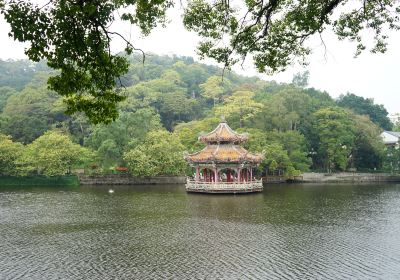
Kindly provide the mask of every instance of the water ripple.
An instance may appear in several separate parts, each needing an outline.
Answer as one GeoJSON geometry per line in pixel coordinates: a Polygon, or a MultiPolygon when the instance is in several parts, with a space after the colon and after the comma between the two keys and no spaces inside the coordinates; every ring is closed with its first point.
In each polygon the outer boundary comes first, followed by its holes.
{"type": "Polygon", "coordinates": [[[31,190],[0,190],[0,279],[341,279],[400,279],[400,187],[396,185],[380,186],[292,186],[267,188],[261,195],[230,196],[187,195],[181,187],[162,188],[122,189],[109,196],[106,189],[54,190],[45,189],[31,190]]]}

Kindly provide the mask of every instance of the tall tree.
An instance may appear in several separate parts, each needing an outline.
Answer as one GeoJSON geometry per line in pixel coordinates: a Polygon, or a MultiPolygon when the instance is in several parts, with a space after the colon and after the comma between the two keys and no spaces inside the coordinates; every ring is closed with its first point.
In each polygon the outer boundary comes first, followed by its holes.
{"type": "Polygon", "coordinates": [[[0,87],[0,112],[1,114],[3,110],[6,105],[8,98],[13,95],[17,93],[13,88],[7,87],[0,87]]]}
{"type": "Polygon", "coordinates": [[[181,123],[174,127],[174,134],[176,134],[180,140],[180,141],[185,147],[186,151],[192,152],[197,151],[205,147],[202,142],[198,141],[198,137],[203,134],[212,130],[217,126],[220,121],[220,117],[211,116],[200,120],[196,120],[185,123],[181,123]]]}
{"type": "Polygon", "coordinates": [[[24,146],[20,143],[12,141],[11,137],[6,135],[0,134],[0,175],[17,175],[17,162],[22,154],[24,150],[24,146]]]}
{"type": "Polygon", "coordinates": [[[175,175],[183,175],[187,167],[187,163],[184,161],[183,156],[184,146],[180,143],[179,138],[175,135],[166,131],[160,130],[151,132],[147,135],[145,141],[131,150],[125,153],[124,159],[127,163],[132,174],[136,176],[175,175]]]}
{"type": "Polygon", "coordinates": [[[259,113],[263,107],[263,104],[255,101],[253,98],[254,97],[254,93],[250,91],[236,91],[230,96],[226,98],[224,104],[216,108],[215,111],[217,115],[224,115],[228,120],[232,120],[232,122],[236,121],[241,129],[244,125],[244,121],[248,120],[255,117],[259,113]]]}
{"type": "Polygon", "coordinates": [[[393,146],[387,146],[389,147],[385,147],[384,155],[384,159],[383,166],[384,170],[391,172],[399,172],[400,170],[400,151],[399,147],[393,146]]]}
{"type": "Polygon", "coordinates": [[[200,85],[201,92],[202,96],[213,101],[213,106],[215,107],[217,103],[221,100],[223,96],[227,95],[228,93],[231,89],[231,82],[227,79],[223,80],[221,76],[212,76],[207,79],[206,82],[200,85]]]}
{"type": "Polygon", "coordinates": [[[257,129],[246,129],[249,133],[250,136],[248,142],[244,145],[249,151],[258,152],[262,151],[264,158],[262,162],[259,167],[260,171],[274,174],[277,172],[281,174],[283,173],[290,176],[298,174],[300,170],[296,170],[293,166],[293,163],[289,157],[287,149],[286,151],[281,143],[270,140],[269,134],[257,129]]]}
{"type": "Polygon", "coordinates": [[[363,170],[372,170],[381,169],[384,158],[384,154],[385,146],[380,135],[382,130],[365,115],[358,115],[354,113],[350,115],[355,124],[355,144],[352,153],[352,163],[353,167],[363,170]]]}
{"type": "Polygon", "coordinates": [[[336,170],[345,170],[348,166],[350,156],[355,144],[355,129],[354,124],[350,117],[348,112],[343,109],[336,107],[327,107],[329,108],[324,108],[314,113],[315,119],[315,129],[318,135],[319,143],[317,150],[319,158],[322,159],[325,169],[329,172],[336,170]]]}
{"type": "Polygon", "coordinates": [[[388,117],[388,113],[386,109],[385,109],[383,105],[374,104],[374,100],[371,98],[364,98],[360,96],[354,94],[348,93],[345,95],[341,95],[337,101],[337,104],[342,107],[348,108],[352,110],[356,113],[362,115],[368,115],[371,120],[385,130],[391,130],[393,125],[388,117]]]}
{"type": "Polygon", "coordinates": [[[304,122],[305,118],[312,113],[312,100],[302,89],[291,86],[289,87],[285,86],[271,96],[266,98],[262,101],[265,105],[261,118],[262,118],[266,129],[276,129],[281,131],[292,130],[298,130],[302,122],[304,122]]]}
{"type": "Polygon", "coordinates": [[[306,72],[300,72],[295,74],[292,79],[292,84],[298,87],[304,88],[308,86],[309,80],[309,75],[310,75],[309,71],[304,71],[306,72]]]}
{"type": "Polygon", "coordinates": [[[303,135],[296,131],[279,132],[277,131],[264,131],[252,128],[244,128],[237,131],[248,132],[249,134],[249,139],[245,146],[251,151],[257,152],[264,151],[265,158],[262,164],[263,167],[268,167],[271,171],[270,164],[275,165],[275,169],[279,168],[287,174],[294,175],[294,171],[308,171],[311,163],[311,161],[308,157],[306,142],[303,135]]]}
{"type": "Polygon", "coordinates": [[[204,68],[199,65],[201,64],[192,64],[188,65],[186,64],[182,61],[177,61],[173,66],[173,67],[180,75],[182,79],[182,80],[186,85],[188,89],[188,94],[194,98],[195,98],[199,97],[200,91],[199,85],[205,82],[209,75],[208,74],[204,68]]]}
{"type": "Polygon", "coordinates": [[[30,83],[38,71],[45,70],[50,70],[45,66],[45,62],[34,63],[28,60],[9,60],[5,61],[0,59],[0,84],[3,86],[12,88],[18,91],[22,90],[26,85],[30,83]]]}
{"type": "Polygon", "coordinates": [[[122,112],[117,120],[110,124],[100,124],[95,126],[92,133],[90,135],[85,141],[85,145],[97,151],[98,154],[101,160],[101,165],[105,168],[107,168],[117,164],[123,164],[123,154],[128,150],[133,148],[144,140],[149,131],[157,130],[161,128],[160,116],[153,110],[149,108],[138,109],[136,112],[122,112]]]}
{"type": "Polygon", "coordinates": [[[89,150],[81,146],[72,142],[69,137],[57,131],[49,131],[27,146],[18,163],[20,172],[23,175],[34,173],[38,174],[42,174],[46,176],[52,176],[63,175],[70,172],[72,167],[85,163],[93,159],[93,153],[89,150]]]}
{"type": "Polygon", "coordinates": [[[64,113],[65,107],[59,105],[59,96],[53,92],[47,90],[43,83],[39,84],[40,85],[31,84],[22,91],[9,97],[3,111],[2,115],[3,121],[0,128],[3,133],[11,135],[16,140],[26,144],[31,142],[48,130],[55,124],[68,118],[64,113]]]}

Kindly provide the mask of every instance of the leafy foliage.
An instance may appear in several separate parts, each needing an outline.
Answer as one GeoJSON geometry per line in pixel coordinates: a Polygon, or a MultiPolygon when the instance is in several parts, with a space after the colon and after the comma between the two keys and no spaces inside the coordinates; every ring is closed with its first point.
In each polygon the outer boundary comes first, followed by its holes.
{"type": "Polygon", "coordinates": [[[116,121],[108,125],[102,124],[95,126],[90,136],[86,139],[85,144],[95,150],[96,150],[101,160],[101,165],[104,167],[110,167],[116,164],[123,164],[123,154],[129,149],[133,148],[142,142],[149,131],[157,130],[161,128],[160,117],[152,110],[148,108],[144,108],[134,112],[123,112],[116,121]]]}
{"type": "Polygon", "coordinates": [[[200,149],[204,148],[204,144],[198,141],[198,137],[202,134],[212,131],[218,124],[221,118],[215,117],[209,117],[204,119],[196,121],[191,121],[186,123],[182,123],[176,126],[174,132],[179,138],[181,142],[185,147],[187,151],[193,152],[200,149]]]}
{"type": "Polygon", "coordinates": [[[88,149],[84,148],[79,145],[72,142],[69,137],[56,131],[49,131],[27,146],[18,163],[20,166],[20,170],[21,174],[32,174],[30,173],[42,174],[46,176],[50,176],[63,175],[70,172],[73,166],[82,164],[92,159],[94,155],[88,149]]]}
{"type": "Polygon", "coordinates": [[[386,160],[384,162],[384,169],[390,172],[399,172],[400,170],[400,150],[398,147],[392,146],[390,146],[385,148],[385,156],[386,160]]]}
{"type": "Polygon", "coordinates": [[[5,87],[0,87],[0,113],[2,112],[4,108],[9,97],[17,93],[16,92],[13,88],[12,88],[4,86],[5,87]]]}
{"type": "Polygon", "coordinates": [[[215,110],[217,114],[225,116],[229,120],[233,120],[231,121],[239,124],[239,127],[243,127],[245,121],[255,117],[259,113],[263,107],[263,104],[257,102],[253,99],[254,93],[250,91],[236,91],[230,96],[226,98],[224,104],[220,106],[215,110]]]}
{"type": "Polygon", "coordinates": [[[339,38],[357,42],[356,55],[366,48],[363,42],[362,34],[366,29],[373,34],[374,44],[371,52],[385,52],[387,36],[384,31],[388,29],[399,30],[399,19],[398,14],[400,10],[398,1],[348,1],[344,0],[310,1],[281,0],[259,1],[243,1],[241,10],[234,7],[229,1],[219,0],[210,1],[200,0],[191,0],[185,12],[184,23],[187,29],[194,31],[204,38],[198,47],[200,55],[213,58],[228,67],[237,62],[244,59],[251,53],[254,57],[254,63],[260,72],[271,71],[281,71],[291,64],[293,60],[297,60],[302,64],[306,63],[305,58],[312,52],[306,42],[313,34],[321,34],[330,27],[339,38]],[[229,42],[224,44],[220,42],[229,42]]]}
{"type": "Polygon", "coordinates": [[[25,52],[30,59],[37,62],[45,58],[49,66],[54,69],[60,70],[60,73],[49,78],[48,83],[50,88],[66,98],[67,112],[72,113],[79,111],[84,111],[93,123],[103,122],[109,122],[117,117],[116,103],[124,99],[115,89],[115,79],[127,72],[128,68],[127,60],[123,57],[112,55],[110,49],[110,38],[105,29],[113,20],[113,13],[115,6],[112,1],[83,1],[79,2],[65,1],[50,1],[48,6],[41,7],[30,2],[10,1],[3,11],[5,18],[11,25],[11,32],[14,39],[22,42],[29,41],[31,45],[25,52]]]}
{"type": "Polygon", "coordinates": [[[35,75],[37,71],[49,71],[49,69],[44,61],[39,62],[37,63],[25,60],[11,61],[5,61],[0,59],[0,84],[4,87],[14,88],[18,91],[22,90],[27,84],[31,82],[35,75]]]}
{"type": "Polygon", "coordinates": [[[51,126],[60,121],[67,119],[67,117],[64,113],[64,107],[60,105],[58,101],[59,99],[58,95],[53,92],[49,92],[44,86],[43,88],[43,83],[39,86],[30,84],[17,94],[13,94],[8,98],[2,114],[4,121],[1,125],[1,128],[3,132],[12,136],[16,140],[25,143],[29,143],[51,128],[51,126]]]}
{"type": "Polygon", "coordinates": [[[393,125],[388,117],[388,113],[386,109],[385,109],[383,105],[374,104],[373,98],[365,98],[349,93],[345,95],[341,95],[337,102],[338,105],[342,107],[348,108],[352,110],[356,113],[362,115],[367,115],[372,121],[386,130],[391,130],[393,125]]]}
{"type": "Polygon", "coordinates": [[[341,108],[329,107],[327,108],[321,109],[314,114],[316,121],[316,128],[319,138],[319,144],[318,151],[326,169],[329,172],[336,169],[341,170],[345,170],[347,167],[349,158],[352,150],[355,144],[355,129],[353,121],[350,118],[348,113],[341,108]]]}
{"type": "Polygon", "coordinates": [[[359,169],[364,170],[372,170],[381,169],[383,164],[385,160],[385,146],[382,141],[380,134],[382,130],[375,124],[365,115],[359,116],[361,115],[351,114],[351,118],[355,123],[355,142],[356,144],[353,149],[352,154],[352,160],[351,164],[359,169]]]}
{"type": "Polygon", "coordinates": [[[17,167],[16,169],[17,164],[16,164],[19,158],[22,154],[24,150],[23,144],[16,142],[12,142],[11,137],[1,134],[0,135],[0,175],[13,175],[17,174],[17,167]]]}
{"type": "Polygon", "coordinates": [[[212,76],[207,79],[206,82],[200,85],[201,93],[203,97],[213,100],[213,105],[215,106],[223,97],[225,95],[230,91],[232,86],[230,81],[227,79],[221,80],[223,79],[219,76],[212,76]]]}
{"type": "Polygon", "coordinates": [[[305,88],[308,84],[309,76],[310,75],[309,71],[304,71],[306,72],[298,73],[293,76],[292,83],[294,86],[299,87],[305,88]]]}
{"type": "MultiPolygon", "coordinates": [[[[19,41],[30,43],[25,53],[34,63],[46,58],[49,67],[58,70],[48,80],[49,87],[65,98],[67,113],[84,112],[93,123],[103,122],[108,123],[117,118],[118,112],[117,104],[125,98],[121,88],[121,84],[142,81],[140,74],[125,80],[123,75],[129,73],[129,58],[122,54],[115,54],[111,52],[112,39],[119,38],[126,43],[125,53],[129,55],[134,51],[144,52],[134,47],[133,43],[110,27],[116,19],[116,15],[120,15],[120,19],[138,27],[143,35],[147,35],[157,26],[167,24],[166,11],[179,1],[169,0],[117,0],[90,0],[82,1],[50,0],[44,5],[35,4],[30,1],[10,0],[0,0],[0,10],[11,27],[10,36],[19,41]]],[[[203,38],[198,47],[198,52],[201,57],[210,57],[223,64],[225,69],[240,61],[244,61],[249,54],[253,56],[255,65],[260,72],[274,72],[283,70],[295,61],[305,64],[311,51],[307,40],[317,34],[321,35],[325,30],[330,29],[340,38],[356,42],[356,56],[366,48],[362,34],[372,34],[374,43],[371,52],[386,52],[387,46],[388,30],[399,30],[399,22],[400,4],[394,0],[351,1],[347,0],[307,1],[285,0],[256,1],[252,0],[240,1],[236,7],[226,0],[190,0],[184,10],[183,23],[188,30],[195,32],[203,38]]],[[[196,91],[198,85],[204,77],[200,71],[197,78],[189,74],[176,65],[176,71],[185,76],[184,80],[189,86],[189,91],[196,91]]],[[[160,69],[155,68],[148,72],[156,73],[160,69]]],[[[217,91],[212,94],[217,96],[221,94],[217,91]]],[[[28,71],[27,80],[32,73],[28,71]]],[[[303,84],[295,82],[299,87],[303,84]]]]}
{"type": "MultiPolygon", "coordinates": [[[[137,175],[160,174],[184,174],[182,151],[193,152],[203,148],[204,144],[198,142],[199,135],[215,129],[223,114],[231,127],[240,132],[249,132],[250,139],[246,146],[250,151],[265,153],[265,160],[260,166],[261,171],[293,175],[310,170],[326,170],[334,172],[351,168],[359,170],[389,169],[389,162],[394,163],[390,152],[386,152],[379,135],[385,123],[371,119],[374,114],[387,117],[387,111],[378,109],[384,106],[374,104],[372,100],[353,103],[349,102],[342,108],[325,92],[310,88],[304,88],[301,83],[283,84],[242,77],[230,72],[224,79],[225,87],[218,75],[221,69],[197,63],[186,57],[153,56],[142,66],[139,56],[130,56],[130,69],[123,78],[129,85],[125,90],[127,98],[117,106],[119,116],[113,123],[93,125],[83,114],[66,115],[62,97],[47,89],[45,84],[50,72],[39,63],[32,66],[35,73],[30,79],[6,88],[0,82],[0,105],[4,107],[0,115],[0,133],[11,136],[17,141],[25,143],[25,146],[2,139],[6,148],[15,147],[22,151],[26,161],[17,153],[0,169],[1,173],[8,174],[15,168],[25,174],[34,173],[59,174],[68,172],[69,167],[59,163],[54,164],[56,171],[46,171],[45,146],[39,145],[31,146],[47,131],[57,130],[60,135],[69,135],[68,141],[62,143],[67,147],[73,143],[74,147],[79,147],[75,142],[96,152],[96,156],[91,156],[95,172],[104,172],[112,168],[129,166],[137,175]],[[214,102],[204,91],[210,85],[209,94],[222,87],[214,102]],[[36,166],[34,160],[37,154],[33,150],[42,151],[43,160],[36,166]],[[359,107],[366,108],[368,113],[358,113],[359,107]],[[169,164],[173,161],[178,163],[176,169],[169,164]]],[[[48,145],[49,155],[54,156],[48,162],[62,160],[54,150],[48,145]]],[[[3,63],[3,69],[14,69],[13,60],[3,63]]],[[[59,146],[58,150],[67,153],[72,151],[59,146]]],[[[26,65],[17,60],[16,65],[26,65]]]]}
{"type": "Polygon", "coordinates": [[[308,171],[311,162],[305,151],[305,137],[296,131],[281,132],[275,131],[266,132],[258,129],[245,129],[249,134],[249,141],[245,145],[250,151],[257,152],[264,152],[264,159],[260,167],[264,171],[272,173],[277,170],[282,170],[288,175],[294,175],[301,171],[308,171]]]}
{"type": "Polygon", "coordinates": [[[175,135],[163,130],[149,132],[144,142],[133,149],[125,153],[124,159],[127,163],[132,174],[136,176],[141,176],[172,175],[180,175],[184,174],[188,164],[184,161],[183,156],[184,146],[179,142],[179,138],[175,135]]]}

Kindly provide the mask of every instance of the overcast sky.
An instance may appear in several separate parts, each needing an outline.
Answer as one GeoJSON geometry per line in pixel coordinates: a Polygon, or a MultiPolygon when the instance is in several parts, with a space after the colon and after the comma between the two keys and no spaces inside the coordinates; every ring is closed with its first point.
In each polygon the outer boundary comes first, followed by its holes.
{"type": "MultiPolygon", "coordinates": [[[[400,113],[400,73],[399,69],[400,59],[400,32],[391,33],[388,51],[384,54],[372,54],[367,51],[357,58],[353,58],[355,49],[354,44],[337,40],[334,36],[327,34],[323,37],[328,51],[321,45],[319,40],[313,43],[313,53],[309,58],[310,64],[305,68],[294,66],[282,73],[272,76],[258,74],[250,62],[246,63],[243,70],[239,66],[234,68],[237,73],[248,75],[256,75],[265,80],[276,80],[280,82],[290,82],[294,73],[310,70],[310,86],[329,92],[331,96],[336,97],[347,92],[353,93],[357,95],[374,99],[376,103],[384,105],[390,113],[400,113]]],[[[133,40],[135,46],[139,47],[148,52],[162,54],[191,56],[198,60],[195,50],[198,39],[196,35],[185,30],[182,25],[180,16],[181,10],[176,8],[169,16],[171,21],[167,28],[156,28],[149,37],[139,38],[138,32],[125,25],[117,24],[113,27],[120,32],[137,39],[133,40]]],[[[19,59],[26,58],[24,54],[24,45],[11,39],[7,35],[9,28],[7,23],[0,17],[0,59],[19,59]]],[[[123,50],[123,43],[115,40],[113,48],[116,51],[123,50]]],[[[204,61],[210,64],[212,61],[204,61]]]]}

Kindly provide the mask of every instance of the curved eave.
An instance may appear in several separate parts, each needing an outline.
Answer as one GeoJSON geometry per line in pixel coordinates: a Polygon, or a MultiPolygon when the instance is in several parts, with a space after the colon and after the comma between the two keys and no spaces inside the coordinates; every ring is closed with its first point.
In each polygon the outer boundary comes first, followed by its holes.
{"type": "Polygon", "coordinates": [[[258,164],[261,163],[262,160],[246,158],[234,159],[225,159],[209,158],[197,159],[193,159],[186,157],[188,158],[184,158],[190,163],[194,163],[192,164],[201,163],[235,163],[239,164],[246,163],[258,164]]]}
{"type": "Polygon", "coordinates": [[[214,142],[217,143],[222,142],[226,142],[241,143],[247,141],[248,137],[244,134],[239,134],[232,130],[226,122],[221,122],[214,130],[207,134],[199,137],[198,140],[205,143],[210,143],[214,142]]]}
{"type": "Polygon", "coordinates": [[[185,160],[191,163],[248,163],[259,164],[263,159],[263,155],[253,154],[248,152],[242,148],[241,149],[246,152],[240,152],[235,149],[236,153],[230,156],[226,156],[218,153],[218,148],[210,149],[210,145],[202,150],[196,153],[190,154],[185,157],[185,160]],[[214,149],[212,153],[211,151],[214,149]]]}

